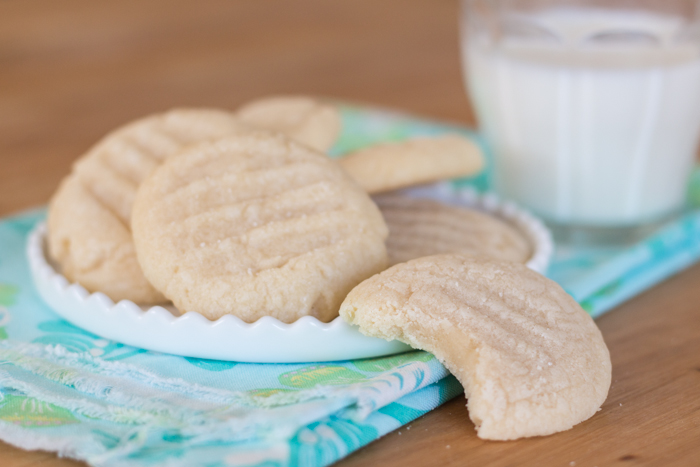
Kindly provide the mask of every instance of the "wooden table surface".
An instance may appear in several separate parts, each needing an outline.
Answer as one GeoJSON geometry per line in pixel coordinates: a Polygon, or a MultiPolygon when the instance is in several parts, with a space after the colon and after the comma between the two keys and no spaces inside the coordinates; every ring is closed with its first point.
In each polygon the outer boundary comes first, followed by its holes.
{"type": "MultiPolygon", "coordinates": [[[[45,203],[75,158],[109,130],[133,118],[175,106],[195,105],[231,108],[258,96],[281,93],[308,93],[391,107],[436,118],[474,124],[462,83],[459,58],[456,1],[360,0],[309,0],[290,2],[279,0],[123,0],[110,2],[89,0],[13,0],[0,2],[0,216],[45,203]]],[[[571,430],[547,437],[507,442],[488,442],[477,439],[462,396],[340,461],[341,466],[494,465],[573,466],[676,465],[700,466],[700,266],[693,267],[598,319],[613,359],[613,384],[602,412],[571,430]]],[[[41,452],[28,452],[0,443],[0,466],[76,466],[85,464],[41,452]]]]}

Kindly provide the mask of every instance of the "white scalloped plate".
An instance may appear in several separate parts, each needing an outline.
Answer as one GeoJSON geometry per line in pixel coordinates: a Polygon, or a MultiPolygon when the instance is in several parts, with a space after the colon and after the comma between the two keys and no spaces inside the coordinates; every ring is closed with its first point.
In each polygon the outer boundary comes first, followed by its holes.
{"type": "MultiPolygon", "coordinates": [[[[410,347],[398,341],[390,342],[362,335],[357,328],[346,323],[339,317],[329,323],[323,323],[312,317],[304,317],[291,324],[286,324],[267,316],[254,323],[246,323],[231,314],[212,322],[195,311],[176,316],[162,306],[143,308],[130,301],[124,300],[116,304],[102,292],[90,293],[79,284],[72,284],[47,261],[45,250],[46,227],[42,222],[28,237],[27,254],[35,286],[43,300],[58,314],[75,325],[104,338],[145,349],[189,357],[256,363],[290,363],[334,361],[384,356],[408,351],[410,347]]],[[[501,203],[492,196],[480,196],[469,190],[453,190],[449,184],[439,184],[428,187],[406,191],[408,195],[428,197],[452,204],[472,207],[495,214],[519,228],[535,245],[532,258],[526,265],[539,272],[545,273],[553,248],[551,235],[541,222],[509,203],[501,203]]]]}

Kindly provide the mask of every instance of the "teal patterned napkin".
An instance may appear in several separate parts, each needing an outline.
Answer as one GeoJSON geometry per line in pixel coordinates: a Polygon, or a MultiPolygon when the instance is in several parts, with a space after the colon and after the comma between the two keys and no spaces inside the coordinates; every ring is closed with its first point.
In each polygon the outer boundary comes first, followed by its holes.
{"type": "MultiPolygon", "coordinates": [[[[75,327],[58,317],[41,301],[33,287],[24,253],[27,234],[46,214],[35,210],[0,222],[0,439],[23,448],[53,451],[99,466],[148,466],[157,465],[201,467],[230,466],[325,466],[425,413],[462,392],[460,384],[429,354],[418,350],[390,357],[321,364],[252,364],[185,358],[138,349],[100,338],[75,327]]],[[[700,258],[700,211],[689,211],[687,215],[633,248],[621,250],[558,252],[550,274],[572,294],[594,316],[700,258]]],[[[370,109],[343,107],[344,132],[332,154],[336,155],[377,141],[396,140],[456,130],[478,139],[471,131],[370,109]]],[[[486,190],[488,177],[483,175],[475,179],[455,182],[486,190]]],[[[700,176],[696,177],[691,195],[700,205],[700,176]]]]}

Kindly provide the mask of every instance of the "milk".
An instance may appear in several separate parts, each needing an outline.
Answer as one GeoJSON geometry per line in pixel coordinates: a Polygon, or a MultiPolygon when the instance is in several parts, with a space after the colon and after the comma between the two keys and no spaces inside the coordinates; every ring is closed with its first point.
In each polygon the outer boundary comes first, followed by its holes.
{"type": "Polygon", "coordinates": [[[700,44],[677,37],[681,19],[637,12],[555,9],[528,16],[512,16],[512,31],[499,41],[471,36],[464,48],[469,88],[482,128],[495,153],[494,188],[505,196],[523,204],[550,221],[563,224],[602,227],[629,226],[656,220],[680,208],[684,200],[687,178],[691,170],[700,133],[700,44]]]}

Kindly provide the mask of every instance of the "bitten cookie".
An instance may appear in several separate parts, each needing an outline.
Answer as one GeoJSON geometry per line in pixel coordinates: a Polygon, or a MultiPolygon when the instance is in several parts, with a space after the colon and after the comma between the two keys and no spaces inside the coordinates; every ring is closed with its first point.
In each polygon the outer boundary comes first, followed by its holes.
{"type": "Polygon", "coordinates": [[[308,314],[326,322],[334,318],[344,297],[356,284],[385,268],[387,260],[384,242],[388,232],[380,213],[366,193],[334,162],[326,156],[280,134],[258,132],[219,140],[191,147],[164,162],[139,188],[133,210],[132,225],[138,259],[148,280],[182,311],[195,311],[213,320],[232,313],[248,323],[270,315],[288,324],[308,314]]]}
{"type": "Polygon", "coordinates": [[[469,139],[456,135],[446,135],[432,138],[416,138],[397,143],[385,143],[372,146],[356,151],[337,160],[341,166],[371,194],[447,179],[473,175],[482,170],[484,163],[480,149],[469,139]]]}
{"type": "Polygon", "coordinates": [[[341,130],[341,117],[336,107],[313,98],[301,96],[279,96],[259,99],[243,106],[237,112],[238,117],[245,123],[258,128],[280,132],[319,151],[325,152],[335,143],[341,130]]]}
{"type": "Polygon", "coordinates": [[[396,194],[386,194],[373,197],[383,215],[390,232],[387,242],[387,249],[391,265],[430,255],[451,253],[469,256],[485,256],[498,260],[526,263],[532,255],[532,248],[529,241],[513,227],[497,218],[475,210],[451,206],[431,200],[413,198],[396,194]]]}
{"type": "Polygon", "coordinates": [[[131,208],[138,185],[168,156],[189,144],[246,130],[246,126],[238,121],[231,113],[210,109],[177,109],[168,112],[147,117],[128,124],[107,135],[75,163],[73,173],[65,179],[50,203],[48,217],[48,248],[50,257],[59,265],[63,274],[71,281],[78,282],[91,292],[100,291],[116,301],[126,299],[142,304],[155,304],[167,300],[147,282],[137,262],[131,236],[130,222],[131,208]]]}
{"type": "Polygon", "coordinates": [[[340,314],[348,322],[358,325],[364,334],[389,340],[396,339],[434,354],[464,386],[470,416],[481,439],[505,440],[549,434],[568,429],[594,415],[606,398],[611,380],[610,356],[599,329],[582,308],[554,282],[520,264],[451,255],[437,255],[401,263],[365,281],[352,290],[341,306],[340,314]]]}

